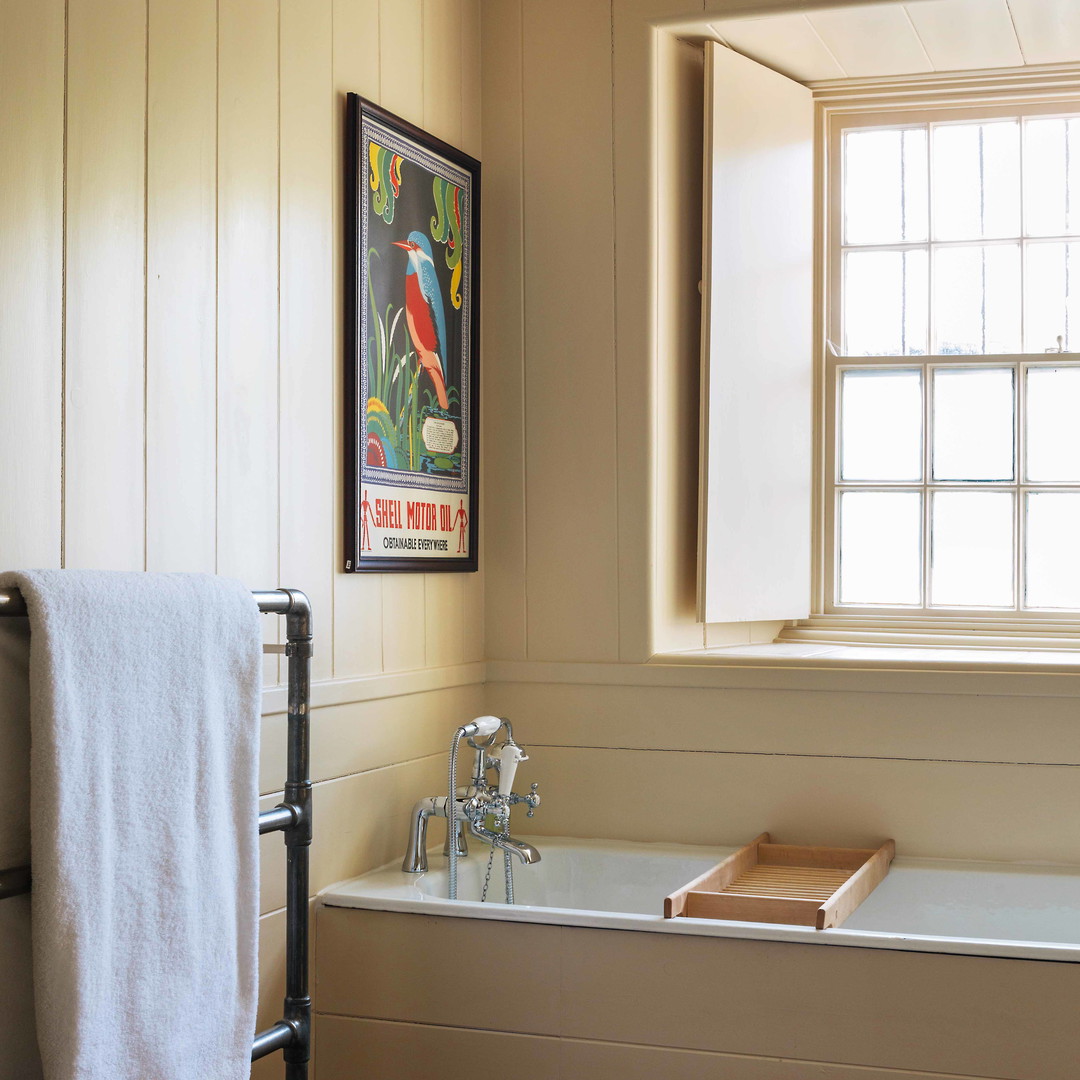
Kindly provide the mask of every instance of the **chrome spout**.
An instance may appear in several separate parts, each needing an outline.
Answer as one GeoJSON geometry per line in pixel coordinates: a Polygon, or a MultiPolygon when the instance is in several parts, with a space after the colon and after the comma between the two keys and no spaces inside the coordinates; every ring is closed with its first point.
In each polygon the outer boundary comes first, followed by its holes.
{"type": "Polygon", "coordinates": [[[427,851],[427,831],[429,819],[433,816],[446,817],[445,797],[427,797],[419,800],[414,806],[410,815],[409,835],[406,852],[401,869],[407,873],[420,873],[428,870],[427,851]]]}
{"type": "Polygon", "coordinates": [[[534,864],[541,860],[541,856],[538,850],[531,845],[507,835],[498,834],[491,831],[478,822],[470,819],[469,824],[469,831],[472,835],[493,847],[508,852],[513,855],[526,865],[534,864]]]}
{"type": "MultiPolygon", "coordinates": [[[[410,814],[409,831],[406,853],[401,868],[404,873],[421,873],[428,871],[427,848],[427,836],[428,822],[431,817],[446,817],[446,796],[423,798],[415,804],[410,814]]],[[[458,817],[455,830],[457,840],[456,855],[463,858],[469,854],[463,826],[464,822],[462,818],[458,817]]],[[[450,839],[448,832],[443,854],[448,855],[450,839]]]]}

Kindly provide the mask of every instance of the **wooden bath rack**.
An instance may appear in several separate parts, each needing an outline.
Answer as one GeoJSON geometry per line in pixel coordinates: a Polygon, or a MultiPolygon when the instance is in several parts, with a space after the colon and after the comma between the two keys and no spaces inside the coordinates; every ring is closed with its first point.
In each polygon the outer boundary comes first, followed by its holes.
{"type": "Polygon", "coordinates": [[[889,839],[876,849],[861,849],[773,844],[768,833],[764,833],[664,900],[664,918],[685,917],[804,925],[823,929],[841,925],[885,877],[895,853],[895,843],[889,839]]]}

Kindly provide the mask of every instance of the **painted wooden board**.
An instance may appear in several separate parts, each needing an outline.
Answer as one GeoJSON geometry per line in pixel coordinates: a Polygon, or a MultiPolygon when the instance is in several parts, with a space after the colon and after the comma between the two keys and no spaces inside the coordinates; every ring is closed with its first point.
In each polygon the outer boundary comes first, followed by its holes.
{"type": "Polygon", "coordinates": [[[1080,11],[1072,0],[1009,0],[1009,7],[1026,64],[1074,62],[1080,54],[1080,11]]]}
{"type": "Polygon", "coordinates": [[[216,330],[217,0],[193,0],[181,5],[160,0],[149,4],[146,245],[146,566],[148,570],[214,572],[216,559],[216,330]]]}
{"type": "Polygon", "coordinates": [[[806,17],[850,78],[929,72],[934,68],[902,4],[879,4],[813,12],[806,17]]]}
{"type": "MultiPolygon", "coordinates": [[[[258,0],[222,0],[219,6],[218,329],[218,399],[217,569],[220,574],[237,577],[253,588],[274,587],[278,578],[279,337],[278,332],[279,67],[277,7],[258,0]]],[[[265,619],[267,640],[277,641],[280,619],[265,619]]],[[[267,659],[267,680],[276,681],[276,657],[267,659]]]]}
{"type": "Polygon", "coordinates": [[[710,623],[800,618],[809,613],[810,568],[813,233],[813,103],[807,88],[714,42],[706,43],[706,140],[699,534],[699,618],[710,623]]]}
{"type": "Polygon", "coordinates": [[[0,228],[0,281],[0,381],[9,404],[0,433],[0,532],[0,561],[6,569],[29,566],[56,567],[61,564],[63,315],[62,310],[64,185],[64,0],[6,0],[0,7],[0,100],[18,104],[0,111],[0,228]]]}
{"type": "Polygon", "coordinates": [[[280,452],[281,516],[279,525],[280,584],[304,589],[312,602],[319,639],[311,667],[314,679],[329,678],[334,673],[333,598],[336,539],[334,516],[339,494],[334,481],[337,446],[327,412],[333,407],[339,358],[335,350],[334,204],[331,168],[338,131],[333,112],[333,0],[281,0],[280,233],[280,452]]]}
{"type": "Polygon", "coordinates": [[[997,67],[1014,67],[1023,65],[1024,59],[1007,0],[929,0],[905,6],[905,10],[935,70],[944,71],[997,67]]]}
{"type": "Polygon", "coordinates": [[[523,5],[524,272],[525,320],[526,559],[529,656],[536,659],[614,660],[619,654],[619,573],[621,545],[617,485],[621,469],[616,410],[618,372],[614,347],[615,287],[611,128],[612,89],[610,8],[581,2],[577,0],[552,0],[542,5],[523,5]],[[574,41],[574,63],[565,63],[566,42],[574,41]]]}
{"type": "Polygon", "coordinates": [[[799,81],[841,78],[845,76],[844,70],[803,13],[778,14],[767,18],[719,20],[712,27],[725,43],[742,54],[760,61],[782,74],[799,81]]]}
{"type": "Polygon", "coordinates": [[[145,569],[144,319],[146,63],[146,5],[144,0],[117,0],[105,5],[89,0],[71,0],[68,11],[66,241],[65,562],[67,567],[127,570],[145,569]]]}
{"type": "Polygon", "coordinates": [[[499,556],[485,561],[485,616],[489,655],[507,658],[526,657],[525,470],[525,433],[521,418],[524,414],[523,272],[521,2],[485,2],[482,9],[483,117],[485,140],[484,176],[501,177],[500,183],[484,183],[482,283],[482,438],[484,443],[481,559],[489,548],[499,556]]]}

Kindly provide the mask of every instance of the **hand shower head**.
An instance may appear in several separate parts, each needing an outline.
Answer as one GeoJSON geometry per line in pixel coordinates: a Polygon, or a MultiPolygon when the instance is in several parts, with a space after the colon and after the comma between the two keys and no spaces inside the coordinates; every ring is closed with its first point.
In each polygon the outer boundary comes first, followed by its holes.
{"type": "Polygon", "coordinates": [[[471,737],[475,736],[486,737],[496,734],[502,723],[501,719],[495,716],[486,715],[477,718],[459,729],[459,737],[471,737]]]}

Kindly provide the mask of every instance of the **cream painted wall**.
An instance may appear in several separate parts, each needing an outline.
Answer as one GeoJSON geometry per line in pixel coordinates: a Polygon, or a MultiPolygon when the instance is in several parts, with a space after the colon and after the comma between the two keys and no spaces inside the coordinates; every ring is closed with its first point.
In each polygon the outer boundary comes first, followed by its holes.
{"type": "MultiPolygon", "coordinates": [[[[1080,760],[1080,679],[1073,675],[690,666],[650,659],[662,652],[699,649],[770,635],[770,626],[704,627],[694,619],[700,222],[700,52],[687,42],[710,16],[806,7],[795,0],[484,0],[484,128],[489,199],[484,230],[508,241],[486,252],[487,362],[495,342],[504,363],[488,386],[487,492],[501,519],[488,555],[500,568],[487,577],[487,708],[515,719],[515,732],[532,753],[528,780],[540,780],[545,802],[529,827],[541,833],[738,844],[766,829],[791,842],[864,843],[895,836],[900,854],[997,859],[1036,859],[1080,864],[1075,818],[1080,760]]],[[[839,1037],[834,1061],[852,1061],[839,1037]]]]}
{"type": "MultiPolygon", "coordinates": [[[[480,157],[480,0],[1,0],[0,20],[0,389],[7,404],[0,439],[0,565],[210,571],[240,577],[254,589],[284,584],[305,589],[314,604],[317,636],[313,728],[316,830],[311,889],[387,861],[403,847],[407,806],[442,785],[444,744],[453,725],[482,709],[483,575],[340,575],[341,498],[342,148],[345,91],[355,90],[480,157]]],[[[28,860],[25,629],[8,623],[0,634],[0,867],[28,860]]],[[[0,904],[0,1078],[30,1080],[37,1071],[29,1009],[28,903],[22,898],[0,904]]],[[[283,850],[278,836],[264,838],[262,1024],[279,1016],[283,955],[283,850]]],[[[284,774],[283,696],[271,688],[266,695],[263,785],[270,806],[284,774]]],[[[257,1076],[280,1075],[276,1058],[256,1066],[257,1076]]],[[[267,659],[267,685],[278,682],[278,660],[267,659]]],[[[268,638],[277,639],[279,619],[266,618],[268,638]]]]}

